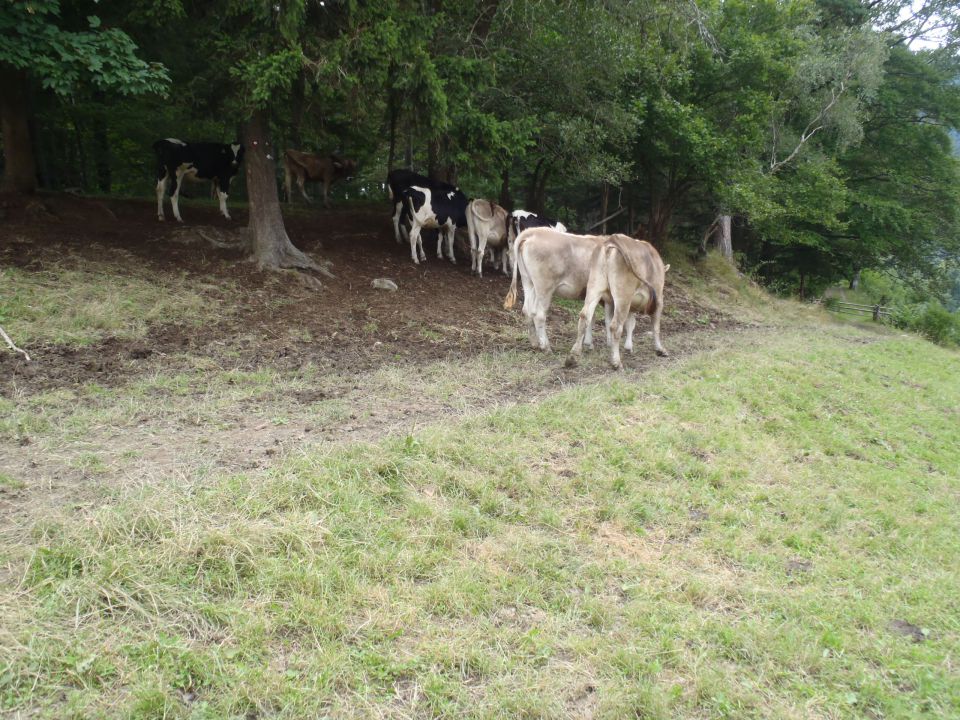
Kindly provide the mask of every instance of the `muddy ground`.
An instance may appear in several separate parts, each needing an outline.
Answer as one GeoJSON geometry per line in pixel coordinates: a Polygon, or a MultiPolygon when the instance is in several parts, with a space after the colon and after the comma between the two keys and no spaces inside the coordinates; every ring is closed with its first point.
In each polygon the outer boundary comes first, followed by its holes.
{"type": "MultiPolygon", "coordinates": [[[[247,211],[237,208],[228,222],[211,206],[184,205],[184,224],[157,221],[154,202],[57,196],[0,203],[0,267],[103,269],[103,273],[147,272],[151,278],[184,277],[210,304],[202,325],[171,317],[138,338],[107,337],[88,346],[45,345],[28,347],[34,362],[27,364],[12,352],[0,352],[0,393],[25,412],[53,392],[69,397],[38,409],[51,417],[45,432],[22,430],[0,438],[0,469],[18,486],[0,493],[0,508],[14,509],[27,498],[76,499],[76,486],[92,479],[97,486],[175,472],[188,475],[200,466],[216,471],[267,467],[282,455],[322,443],[374,439],[497,406],[529,401],[566,386],[610,378],[603,345],[578,369],[563,368],[563,358],[573,339],[574,309],[555,305],[547,324],[555,351],[545,355],[529,350],[519,311],[501,308],[509,280],[489,268],[482,279],[471,276],[466,256],[456,265],[430,257],[419,267],[410,262],[409,247],[395,244],[386,204],[326,210],[296,206],[287,213],[288,233],[298,248],[332,263],[333,279],[323,278],[320,292],[299,281],[296,273],[264,273],[245,260],[239,242],[247,211]],[[121,403],[126,388],[179,373],[191,378],[186,389],[158,395],[138,413],[110,414],[108,405],[121,403]],[[224,391],[214,407],[206,380],[230,372],[270,372],[273,386],[239,399],[224,391]],[[91,420],[81,438],[55,430],[86,409],[93,418],[102,411],[112,418],[108,427],[91,420]],[[381,276],[395,280],[398,292],[373,289],[370,281],[381,276]],[[90,400],[89,387],[105,388],[111,400],[90,400]],[[191,423],[176,413],[180,406],[185,414],[204,415],[205,421],[191,423]],[[446,391],[436,391],[437,377],[447,383],[446,391]]],[[[637,353],[626,356],[628,377],[716,346],[732,333],[763,332],[714,307],[702,306],[668,275],[662,336],[673,357],[660,360],[651,352],[647,320],[637,324],[637,353]]]]}

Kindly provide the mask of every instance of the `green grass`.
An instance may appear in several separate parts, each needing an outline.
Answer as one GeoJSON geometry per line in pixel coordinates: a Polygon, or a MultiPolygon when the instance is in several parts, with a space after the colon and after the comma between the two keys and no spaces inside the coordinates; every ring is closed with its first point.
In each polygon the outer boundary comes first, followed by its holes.
{"type": "MultiPolygon", "coordinates": [[[[292,454],[268,470],[222,476],[182,477],[116,491],[97,509],[61,512],[4,535],[0,554],[16,584],[0,596],[0,711],[48,718],[441,717],[767,718],[960,717],[960,564],[958,355],[912,338],[882,337],[848,328],[757,334],[747,347],[734,345],[642,376],[568,390],[537,404],[511,407],[380,443],[292,454]],[[919,627],[922,643],[895,631],[894,620],[919,627]]],[[[79,461],[94,476],[103,462],[93,453],[79,461]]]]}
{"type": "Polygon", "coordinates": [[[166,274],[162,283],[149,277],[147,272],[131,273],[128,266],[116,272],[100,263],[90,270],[59,268],[31,271],[14,268],[0,269],[0,316],[7,331],[21,347],[45,343],[89,345],[109,336],[128,339],[143,337],[151,324],[200,324],[207,301],[188,278],[166,274]]]}

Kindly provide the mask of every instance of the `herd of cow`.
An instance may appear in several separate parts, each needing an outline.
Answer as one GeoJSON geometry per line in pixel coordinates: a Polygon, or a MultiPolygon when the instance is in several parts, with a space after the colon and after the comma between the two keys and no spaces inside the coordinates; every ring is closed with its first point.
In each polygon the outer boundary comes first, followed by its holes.
{"type": "MultiPolygon", "coordinates": [[[[658,355],[667,355],[660,341],[660,322],[663,306],[663,290],[667,269],[655,248],[646,242],[624,235],[587,236],[568,233],[562,224],[523,210],[508,211],[494,202],[484,199],[469,200],[459,187],[406,170],[389,171],[386,183],[393,206],[394,239],[401,244],[406,236],[415,265],[426,259],[422,242],[422,230],[437,231],[437,257],[442,259],[445,244],[447,258],[455,263],[454,234],[458,228],[465,228],[469,238],[472,272],[482,276],[483,263],[489,253],[494,265],[513,278],[503,307],[511,308],[516,303],[518,274],[524,291],[523,313],[527,321],[531,344],[545,351],[549,348],[545,322],[553,296],[586,300],[579,316],[576,340],[567,361],[570,366],[577,363],[583,347],[592,348],[591,324],[597,304],[604,304],[605,332],[613,366],[621,369],[620,342],[625,331],[624,348],[632,352],[637,310],[651,316],[654,348],[658,355]]],[[[187,143],[170,137],[153,144],[158,160],[157,195],[159,220],[164,220],[163,201],[169,181],[173,216],[181,222],[178,203],[182,180],[213,181],[223,216],[230,220],[226,202],[230,181],[237,172],[245,150],[241,144],[187,143]]],[[[286,196],[289,203],[294,181],[307,201],[305,182],[322,182],[325,206],[331,184],[341,178],[350,177],[357,166],[353,160],[287,150],[283,158],[286,196]]]]}

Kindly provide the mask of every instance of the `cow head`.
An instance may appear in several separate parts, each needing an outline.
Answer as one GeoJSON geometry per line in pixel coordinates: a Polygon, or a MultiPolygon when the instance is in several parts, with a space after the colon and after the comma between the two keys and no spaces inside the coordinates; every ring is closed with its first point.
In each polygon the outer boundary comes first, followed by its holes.
{"type": "Polygon", "coordinates": [[[345,178],[347,181],[351,181],[357,165],[355,160],[337,157],[332,155],[331,160],[333,169],[336,176],[345,178]]]}

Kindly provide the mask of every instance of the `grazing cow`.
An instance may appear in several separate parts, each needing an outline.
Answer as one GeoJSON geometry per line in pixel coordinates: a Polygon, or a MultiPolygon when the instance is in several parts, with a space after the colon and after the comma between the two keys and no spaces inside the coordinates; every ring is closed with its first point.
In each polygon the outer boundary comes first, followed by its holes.
{"type": "Polygon", "coordinates": [[[225,218],[230,219],[226,204],[227,194],[231,179],[237,172],[243,157],[244,149],[241,144],[199,143],[189,143],[173,138],[155,141],[153,147],[158,157],[157,186],[158,219],[164,220],[163,197],[168,181],[172,179],[170,194],[173,213],[176,220],[182,222],[178,204],[180,190],[184,179],[203,181],[215,180],[217,184],[221,212],[225,218]]]}
{"type": "Polygon", "coordinates": [[[506,275],[506,264],[503,260],[503,255],[507,247],[507,211],[497,204],[491,201],[478,199],[470,202],[466,212],[466,218],[470,242],[472,258],[472,271],[482,278],[482,265],[488,243],[494,256],[499,249],[501,256],[501,263],[506,275]]]}
{"type": "Polygon", "coordinates": [[[568,366],[576,365],[580,355],[586,329],[592,321],[594,311],[598,302],[613,306],[609,343],[613,368],[619,369],[623,367],[620,355],[620,338],[626,326],[628,337],[625,349],[632,352],[632,333],[637,317],[630,311],[636,309],[652,317],[652,332],[654,348],[658,356],[668,356],[660,341],[660,322],[663,306],[663,291],[666,273],[670,266],[664,264],[657,250],[647,242],[621,234],[606,236],[595,248],[592,254],[584,306],[579,315],[577,339],[566,362],[568,366]]]}
{"type": "Polygon", "coordinates": [[[465,195],[457,188],[451,188],[447,183],[430,183],[409,187],[401,192],[401,197],[410,215],[411,223],[409,238],[412,258],[415,264],[426,259],[422,246],[421,233],[423,229],[435,229],[439,231],[438,235],[437,256],[442,259],[442,246],[445,235],[448,257],[452,263],[456,263],[453,248],[454,234],[457,228],[466,226],[466,212],[468,201],[465,195]]]}
{"type": "Polygon", "coordinates": [[[345,178],[350,181],[356,168],[356,161],[332,155],[327,156],[307,153],[290,149],[284,153],[285,190],[287,203],[292,202],[292,186],[294,178],[302,195],[307,202],[314,202],[305,192],[305,182],[323,182],[323,201],[325,207],[329,207],[328,193],[331,185],[337,180],[345,178]]]}

